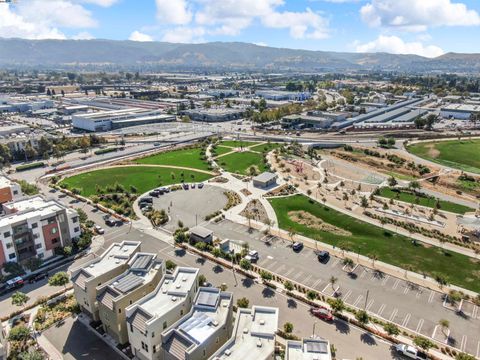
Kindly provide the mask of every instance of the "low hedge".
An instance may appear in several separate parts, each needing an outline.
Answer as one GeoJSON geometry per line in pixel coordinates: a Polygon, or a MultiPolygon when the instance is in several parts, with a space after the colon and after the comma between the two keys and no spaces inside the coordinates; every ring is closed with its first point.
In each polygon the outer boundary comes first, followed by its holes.
{"type": "Polygon", "coordinates": [[[36,163],[32,163],[18,166],[15,170],[18,172],[23,171],[24,171],[36,168],[43,167],[45,166],[45,163],[43,162],[34,162],[36,163]]]}
{"type": "Polygon", "coordinates": [[[111,148],[108,148],[100,149],[94,152],[95,155],[99,155],[107,153],[114,152],[119,150],[119,148],[115,147],[111,148]]]}

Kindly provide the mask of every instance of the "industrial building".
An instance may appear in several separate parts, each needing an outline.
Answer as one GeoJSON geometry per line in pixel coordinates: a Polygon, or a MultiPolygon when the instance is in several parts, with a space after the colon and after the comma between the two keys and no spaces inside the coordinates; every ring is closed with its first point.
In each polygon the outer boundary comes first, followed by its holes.
{"type": "Polygon", "coordinates": [[[175,121],[176,117],[173,115],[168,115],[158,110],[147,110],[139,108],[129,108],[127,109],[94,112],[83,114],[74,114],[72,117],[72,124],[74,128],[92,132],[108,131],[127,127],[175,121]]]}
{"type": "Polygon", "coordinates": [[[182,115],[188,116],[191,120],[195,121],[208,122],[220,122],[241,119],[244,115],[244,109],[224,108],[216,108],[214,109],[194,109],[182,111],[182,115]]]}
{"type": "Polygon", "coordinates": [[[255,306],[251,309],[238,308],[232,336],[209,360],[243,360],[247,359],[264,360],[274,359],[275,347],[275,334],[278,328],[278,324],[279,312],[278,308],[257,306],[255,306]]]}
{"type": "Polygon", "coordinates": [[[444,107],[442,107],[440,113],[441,117],[448,119],[469,120],[474,113],[480,113],[480,105],[464,104],[451,104],[444,107]]]}
{"type": "Polygon", "coordinates": [[[294,92],[274,90],[257,90],[255,94],[260,97],[264,98],[265,100],[286,101],[304,101],[308,100],[312,95],[308,92],[294,92]]]}
{"type": "Polygon", "coordinates": [[[128,342],[128,334],[126,318],[126,308],[154,290],[161,279],[166,270],[164,262],[157,258],[156,254],[150,253],[143,253],[137,252],[128,264],[129,269],[118,277],[114,278],[109,282],[99,287],[97,296],[99,317],[105,332],[113,338],[118,344],[124,344],[128,342]]]}
{"type": "Polygon", "coordinates": [[[190,311],[198,288],[198,280],[199,270],[195,268],[177,267],[173,274],[166,274],[153,292],[149,294],[136,303],[126,308],[129,341],[131,345],[133,354],[137,359],[146,360],[157,360],[161,359],[161,346],[162,342],[161,337],[162,332],[180,319],[190,311]]]}
{"type": "Polygon", "coordinates": [[[194,360],[201,360],[206,359],[213,355],[230,337],[232,333],[233,311],[233,297],[232,293],[223,292],[216,288],[199,288],[195,302],[190,312],[176,323],[169,329],[162,333],[162,355],[161,359],[170,360],[181,360],[185,359],[194,360]]]}
{"type": "Polygon", "coordinates": [[[54,200],[46,200],[41,196],[37,195],[32,197],[20,199],[16,201],[9,202],[2,204],[4,215],[0,219],[0,265],[10,261],[22,263],[33,257],[45,259],[54,255],[55,248],[71,245],[72,241],[80,237],[81,230],[78,213],[74,210],[65,206],[54,200]]]}
{"type": "Polygon", "coordinates": [[[76,300],[82,311],[95,321],[100,320],[99,316],[97,299],[98,293],[98,287],[104,284],[112,279],[128,270],[128,263],[135,254],[140,251],[141,243],[137,241],[124,241],[122,242],[113,244],[100,256],[70,271],[70,274],[76,300]]]}

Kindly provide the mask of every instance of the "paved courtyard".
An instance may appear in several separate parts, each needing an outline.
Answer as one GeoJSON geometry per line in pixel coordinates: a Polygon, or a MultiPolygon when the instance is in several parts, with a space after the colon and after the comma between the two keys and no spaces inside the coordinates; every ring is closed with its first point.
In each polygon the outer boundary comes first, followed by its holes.
{"type": "Polygon", "coordinates": [[[157,209],[164,209],[168,213],[170,220],[164,227],[171,231],[175,230],[178,226],[178,221],[182,221],[189,228],[204,222],[205,217],[223,208],[227,203],[227,197],[222,193],[226,190],[216,186],[206,185],[200,190],[196,184],[195,188],[187,190],[179,190],[162,195],[154,199],[153,206],[157,209]]]}

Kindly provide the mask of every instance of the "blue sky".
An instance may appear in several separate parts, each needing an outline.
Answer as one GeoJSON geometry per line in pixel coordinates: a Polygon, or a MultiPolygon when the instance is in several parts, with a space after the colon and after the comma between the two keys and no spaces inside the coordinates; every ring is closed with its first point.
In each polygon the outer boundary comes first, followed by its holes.
{"type": "Polygon", "coordinates": [[[339,51],[410,53],[432,57],[448,52],[480,52],[480,0],[475,0],[17,0],[15,4],[0,3],[0,37],[17,37],[35,39],[53,38],[60,39],[68,38],[79,39],[102,38],[120,40],[188,42],[225,41],[240,41],[278,47],[339,51]]]}

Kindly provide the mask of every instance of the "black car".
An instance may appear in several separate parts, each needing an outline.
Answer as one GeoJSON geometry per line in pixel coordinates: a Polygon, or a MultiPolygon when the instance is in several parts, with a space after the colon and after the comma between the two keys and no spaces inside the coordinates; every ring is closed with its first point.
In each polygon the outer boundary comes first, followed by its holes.
{"type": "Polygon", "coordinates": [[[302,250],[304,245],[303,244],[302,242],[296,242],[292,245],[292,249],[296,252],[298,252],[302,250]]]}
{"type": "Polygon", "coordinates": [[[139,202],[140,206],[142,204],[153,204],[153,198],[151,197],[144,197],[140,199],[139,202]]]}
{"type": "Polygon", "coordinates": [[[40,273],[35,275],[29,279],[29,283],[34,283],[40,280],[48,278],[48,272],[43,272],[45,273],[40,273]]]}
{"type": "Polygon", "coordinates": [[[328,251],[321,251],[317,252],[317,257],[319,262],[324,263],[328,262],[330,255],[328,251]]]}
{"type": "Polygon", "coordinates": [[[197,189],[201,189],[205,186],[204,185],[203,183],[199,183],[197,187],[199,188],[197,189]]]}
{"type": "MultiPolygon", "coordinates": [[[[152,190],[154,191],[150,191],[149,194],[149,195],[154,197],[158,197],[160,193],[160,191],[156,190],[152,190]]],[[[162,193],[163,195],[163,192],[162,193]]]]}

